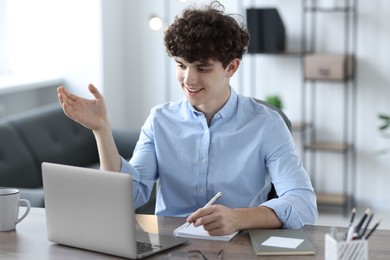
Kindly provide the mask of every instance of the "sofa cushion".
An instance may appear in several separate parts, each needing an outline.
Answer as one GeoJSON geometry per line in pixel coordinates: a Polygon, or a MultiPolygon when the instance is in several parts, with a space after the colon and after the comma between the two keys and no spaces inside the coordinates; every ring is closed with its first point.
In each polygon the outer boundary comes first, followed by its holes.
{"type": "Polygon", "coordinates": [[[122,129],[113,129],[113,135],[116,146],[119,153],[122,157],[128,160],[132,157],[135,147],[139,138],[140,132],[140,130],[122,129]]]}
{"type": "MultiPolygon", "coordinates": [[[[59,104],[53,104],[6,117],[0,121],[0,186],[19,188],[21,197],[30,200],[32,206],[37,207],[44,207],[44,197],[42,185],[41,163],[45,161],[49,162],[79,166],[83,167],[100,168],[96,144],[92,131],[80,125],[67,117],[63,112],[59,104]]],[[[118,151],[124,158],[129,159],[132,155],[135,146],[139,136],[139,130],[122,130],[114,129],[112,134],[117,145],[118,151]]]]}
{"type": "Polygon", "coordinates": [[[40,170],[36,168],[36,165],[30,151],[26,147],[18,135],[10,126],[6,121],[2,120],[0,123],[0,186],[9,187],[18,187],[33,188],[42,186],[40,170]]]}
{"type": "Polygon", "coordinates": [[[29,151],[34,157],[37,163],[35,165],[37,171],[41,172],[41,163],[45,161],[48,162],[72,165],[77,166],[86,166],[94,164],[99,161],[96,144],[92,131],[80,125],[67,117],[63,112],[59,104],[54,104],[13,116],[8,122],[14,127],[28,147],[29,151]]]}
{"type": "Polygon", "coordinates": [[[31,188],[33,189],[27,188],[20,188],[20,198],[29,200],[30,203],[32,207],[43,207],[45,206],[44,199],[44,194],[42,186],[41,188],[31,188]]]}

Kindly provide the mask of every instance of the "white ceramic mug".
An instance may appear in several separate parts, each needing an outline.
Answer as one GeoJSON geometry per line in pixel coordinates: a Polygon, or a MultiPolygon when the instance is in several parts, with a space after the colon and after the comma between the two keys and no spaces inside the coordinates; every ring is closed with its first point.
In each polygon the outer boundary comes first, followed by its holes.
{"type": "Polygon", "coordinates": [[[12,188],[0,188],[0,231],[9,231],[15,229],[16,225],[24,219],[28,214],[30,210],[31,206],[30,202],[25,199],[20,199],[19,190],[12,188]],[[23,215],[19,219],[19,207],[24,203],[27,208],[23,215]]]}

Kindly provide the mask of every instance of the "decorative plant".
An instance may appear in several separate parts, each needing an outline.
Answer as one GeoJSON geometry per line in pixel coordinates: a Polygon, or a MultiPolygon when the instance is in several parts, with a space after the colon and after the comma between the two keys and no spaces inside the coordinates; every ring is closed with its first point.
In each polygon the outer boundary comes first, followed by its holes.
{"type": "Polygon", "coordinates": [[[282,100],[279,95],[270,95],[266,97],[265,101],[276,107],[276,108],[283,109],[284,107],[282,100]]]}
{"type": "MultiPolygon", "coordinates": [[[[383,125],[379,126],[379,131],[382,132],[383,137],[388,138],[390,138],[390,133],[385,131],[389,129],[390,129],[390,115],[386,114],[379,114],[378,117],[383,121],[383,125]]],[[[380,150],[378,154],[386,154],[390,152],[390,148],[385,148],[381,150],[380,150]]]]}
{"type": "Polygon", "coordinates": [[[378,116],[383,122],[384,120],[383,125],[379,126],[379,130],[383,133],[385,137],[390,137],[390,134],[388,133],[384,133],[385,130],[389,128],[390,128],[390,115],[384,114],[379,114],[378,116]]]}

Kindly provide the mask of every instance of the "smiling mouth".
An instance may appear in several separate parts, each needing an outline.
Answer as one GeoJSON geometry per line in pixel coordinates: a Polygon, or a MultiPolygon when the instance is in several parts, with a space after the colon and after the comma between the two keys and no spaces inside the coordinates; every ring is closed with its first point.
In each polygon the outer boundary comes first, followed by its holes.
{"type": "Polygon", "coordinates": [[[188,92],[194,94],[199,92],[204,89],[202,88],[199,89],[187,88],[188,92]]]}

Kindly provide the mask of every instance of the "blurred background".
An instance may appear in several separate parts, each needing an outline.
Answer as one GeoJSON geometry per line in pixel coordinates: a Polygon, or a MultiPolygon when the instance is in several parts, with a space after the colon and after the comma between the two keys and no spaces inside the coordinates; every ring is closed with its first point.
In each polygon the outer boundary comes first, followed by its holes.
{"type": "MultiPolygon", "coordinates": [[[[203,5],[210,1],[146,0],[141,1],[131,0],[0,0],[0,117],[57,101],[56,87],[61,84],[80,96],[91,97],[87,90],[88,83],[93,83],[102,91],[106,99],[113,128],[140,129],[152,106],[183,97],[175,76],[175,63],[166,55],[163,44],[163,30],[182,9],[190,5],[203,5]],[[160,17],[162,24],[162,29],[153,30],[148,23],[152,17],[160,17]]],[[[356,136],[354,146],[356,153],[355,186],[353,193],[359,208],[362,212],[367,206],[377,211],[390,212],[390,195],[387,191],[390,180],[390,153],[383,152],[390,146],[390,141],[378,128],[382,123],[378,117],[379,113],[390,113],[389,99],[390,95],[390,30],[388,20],[390,13],[390,0],[361,1],[357,1],[356,45],[356,99],[354,128],[356,136]]],[[[220,0],[227,12],[237,14],[237,18],[246,23],[246,9],[251,8],[277,8],[286,29],[286,51],[296,54],[287,55],[247,54],[243,59],[239,72],[233,77],[231,85],[240,94],[265,99],[270,95],[277,95],[283,102],[283,110],[293,123],[302,121],[302,88],[303,82],[302,59],[302,46],[303,0],[268,0],[236,1],[220,0]]],[[[330,139],[337,139],[342,130],[343,112],[340,105],[343,101],[340,86],[330,84],[325,91],[317,93],[317,120],[318,134],[330,139]]],[[[343,19],[334,14],[320,18],[317,27],[317,52],[343,52],[343,19]]],[[[316,174],[316,190],[339,194],[343,189],[340,157],[333,154],[326,154],[321,157],[316,174]]],[[[317,4],[325,8],[344,6],[345,0],[317,0],[317,4]]],[[[302,135],[296,130],[293,134],[298,152],[302,153],[302,135]]]]}

